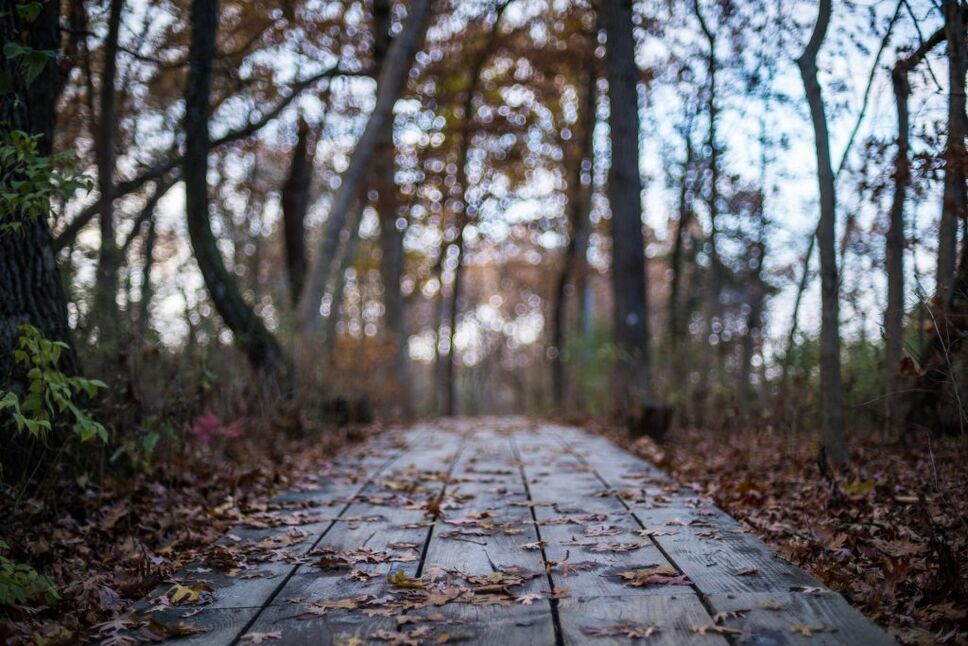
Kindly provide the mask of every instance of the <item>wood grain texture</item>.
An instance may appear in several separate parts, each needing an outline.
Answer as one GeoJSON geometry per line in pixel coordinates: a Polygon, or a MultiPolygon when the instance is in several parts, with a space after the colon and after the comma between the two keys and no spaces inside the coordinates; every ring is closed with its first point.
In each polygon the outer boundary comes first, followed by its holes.
{"type": "Polygon", "coordinates": [[[280,644],[324,644],[456,641],[478,644],[624,644],[652,624],[657,627],[643,644],[721,644],[739,641],[767,646],[793,644],[891,644],[891,640],[840,597],[776,554],[741,524],[652,465],[612,445],[607,439],[575,429],[514,419],[449,420],[386,435],[333,461],[316,480],[274,500],[289,515],[295,505],[306,524],[295,528],[236,527],[222,543],[247,545],[297,531],[306,536],[247,571],[248,578],[210,571],[203,562],[190,565],[179,574],[179,581],[206,581],[215,589],[214,602],[206,606],[156,609],[152,616],[168,626],[182,624],[207,630],[177,642],[233,645],[249,633],[278,633],[280,644]],[[401,609],[400,600],[421,598],[387,580],[396,571],[429,586],[445,581],[466,593],[460,600],[401,609]],[[468,585],[476,577],[506,577],[508,570],[532,574],[524,585],[506,587],[507,593],[476,596],[468,585]],[[619,572],[661,565],[688,579],[636,587],[626,585],[619,572]],[[363,558],[371,562],[319,564],[321,557],[363,558]],[[324,609],[334,601],[357,606],[352,609],[324,609]]]}

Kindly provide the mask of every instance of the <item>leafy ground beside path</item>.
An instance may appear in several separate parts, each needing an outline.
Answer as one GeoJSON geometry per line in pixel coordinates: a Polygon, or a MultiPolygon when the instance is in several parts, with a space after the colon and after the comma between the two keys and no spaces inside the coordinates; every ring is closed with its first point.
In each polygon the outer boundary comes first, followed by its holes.
{"type": "MultiPolygon", "coordinates": [[[[742,520],[789,559],[817,576],[905,643],[968,642],[968,603],[965,599],[968,546],[967,510],[964,492],[968,490],[968,464],[964,442],[913,438],[910,444],[853,436],[853,466],[845,476],[824,475],[816,462],[816,446],[803,437],[765,431],[723,434],[701,431],[676,431],[661,448],[646,439],[632,443],[610,429],[597,428],[710,496],[728,512],[742,520]]],[[[0,614],[0,641],[7,643],[74,643],[97,634],[96,626],[110,620],[181,566],[205,551],[242,516],[258,515],[274,492],[313,485],[347,439],[367,437],[378,431],[376,427],[320,440],[264,443],[256,438],[224,438],[163,453],[148,471],[99,481],[48,482],[43,489],[17,502],[9,490],[0,495],[1,539],[11,546],[7,557],[32,564],[53,583],[61,599],[55,602],[21,605],[0,614]]]]}
{"type": "Polygon", "coordinates": [[[968,445],[963,438],[940,440],[929,435],[907,438],[906,442],[884,439],[876,434],[851,436],[852,464],[846,474],[833,474],[819,466],[817,444],[808,436],[767,430],[719,432],[686,429],[673,432],[661,446],[645,438],[632,442],[616,429],[589,423],[621,444],[714,499],[721,508],[748,525],[783,556],[818,577],[903,643],[968,643],[968,445]]]}

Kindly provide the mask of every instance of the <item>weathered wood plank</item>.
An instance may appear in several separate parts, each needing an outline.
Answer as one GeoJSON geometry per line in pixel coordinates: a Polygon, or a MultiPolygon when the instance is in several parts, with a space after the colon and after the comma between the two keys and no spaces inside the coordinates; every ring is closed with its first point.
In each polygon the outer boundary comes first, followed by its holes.
{"type": "MultiPolygon", "coordinates": [[[[293,530],[280,528],[254,529],[242,526],[236,528],[218,543],[224,545],[241,544],[258,545],[261,540],[276,541],[283,545],[273,551],[279,560],[260,564],[257,571],[263,575],[255,578],[231,577],[202,563],[191,564],[178,573],[176,580],[188,585],[202,581],[212,586],[214,600],[191,619],[190,624],[206,629],[205,644],[230,644],[247,624],[257,617],[260,608],[270,603],[289,582],[310,550],[328,533],[337,527],[353,524],[343,521],[352,506],[349,501],[366,489],[370,482],[354,477],[322,479],[320,491],[298,493],[312,493],[312,501],[330,518],[297,529],[306,536],[291,545],[278,538],[293,530]],[[342,507],[329,507],[324,504],[328,500],[340,500],[342,507]],[[225,613],[217,611],[238,608],[243,612],[225,613]]],[[[375,478],[400,457],[364,448],[340,459],[338,463],[357,473],[368,473],[375,478]]],[[[420,443],[427,434],[423,431],[409,431],[399,436],[378,442],[378,446],[404,446],[408,456],[420,454],[420,443]]],[[[144,612],[156,604],[155,598],[164,597],[169,585],[159,587],[134,609],[144,612]]],[[[182,607],[163,611],[159,617],[178,617],[194,609],[182,607]]]]}
{"type": "Polygon", "coordinates": [[[544,551],[549,561],[565,562],[566,566],[557,568],[551,573],[555,587],[568,587],[572,595],[594,597],[626,597],[662,594],[688,594],[692,589],[682,585],[654,585],[630,587],[619,577],[619,573],[654,566],[671,566],[669,562],[647,537],[639,537],[640,526],[621,502],[611,495],[599,495],[605,488],[592,470],[577,457],[562,449],[553,436],[521,433],[515,437],[515,442],[534,505],[540,536],[546,543],[544,551]],[[626,552],[626,546],[636,546],[626,552]]]}
{"type": "Polygon", "coordinates": [[[664,481],[664,476],[603,438],[587,436],[573,429],[553,429],[564,447],[591,466],[604,484],[612,486],[658,546],[706,597],[709,609],[715,613],[726,613],[726,625],[743,628],[743,637],[762,644],[800,643],[808,638],[811,643],[892,643],[888,637],[848,604],[840,595],[830,591],[809,574],[784,560],[740,523],[689,489],[660,485],[660,492],[648,486],[664,481]],[[796,589],[810,589],[812,594],[789,592],[796,589]],[[793,627],[812,634],[808,637],[794,632],[793,627]],[[636,488],[635,482],[646,480],[648,485],[636,488]],[[780,611],[767,607],[779,604],[780,611]],[[617,481],[625,484],[625,488],[616,486],[617,481]]]}
{"type": "Polygon", "coordinates": [[[763,646],[798,645],[824,645],[859,644],[874,646],[886,646],[894,643],[892,639],[850,606],[841,595],[831,592],[785,592],[780,590],[768,593],[718,594],[709,596],[708,602],[717,613],[723,613],[725,625],[738,629],[743,642],[763,646]]]}
{"type": "Polygon", "coordinates": [[[559,601],[559,612],[562,617],[562,635],[565,644],[622,645],[633,643],[644,643],[649,645],[674,646],[682,644],[695,644],[699,646],[725,646],[728,642],[720,635],[714,633],[698,634],[693,626],[706,626],[712,623],[708,614],[696,595],[692,594],[630,597],[619,599],[612,597],[565,598],[559,601]],[[634,641],[621,632],[623,627],[627,630],[642,630],[655,625],[657,630],[643,641],[634,641]],[[606,636],[600,633],[615,633],[606,636]]]}

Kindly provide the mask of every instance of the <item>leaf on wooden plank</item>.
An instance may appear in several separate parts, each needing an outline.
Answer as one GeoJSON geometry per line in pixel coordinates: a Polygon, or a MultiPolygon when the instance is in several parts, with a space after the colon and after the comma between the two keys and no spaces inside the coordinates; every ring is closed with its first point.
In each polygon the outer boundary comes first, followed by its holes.
{"type": "Polygon", "coordinates": [[[725,635],[734,634],[739,634],[743,633],[740,629],[717,625],[708,624],[706,625],[693,625],[689,628],[694,632],[700,635],[715,634],[721,634],[725,635]]]}
{"type": "Polygon", "coordinates": [[[618,576],[622,578],[627,586],[634,587],[645,587],[651,585],[690,585],[689,578],[682,575],[671,565],[655,565],[628,571],[619,572],[618,576]]]}
{"type": "Polygon", "coordinates": [[[518,596],[515,599],[516,602],[523,605],[532,605],[536,601],[540,600],[544,598],[542,594],[538,593],[529,593],[518,596]]]}
{"type": "Polygon", "coordinates": [[[619,553],[633,551],[640,549],[648,545],[645,543],[633,543],[611,542],[599,542],[587,547],[589,551],[602,553],[607,552],[612,552],[619,553]]]}
{"type": "Polygon", "coordinates": [[[213,599],[213,589],[207,584],[203,582],[196,582],[194,585],[188,586],[175,582],[167,592],[166,596],[173,605],[193,605],[206,603],[210,603],[213,599]]]}
{"type": "Polygon", "coordinates": [[[547,545],[547,541],[543,540],[521,544],[522,549],[535,551],[540,550],[547,545]]]}
{"type": "Polygon", "coordinates": [[[593,628],[586,627],[582,629],[585,634],[594,637],[624,637],[628,639],[645,639],[660,631],[660,627],[656,624],[636,624],[629,622],[624,622],[612,626],[593,628]]]}
{"type": "Polygon", "coordinates": [[[254,632],[243,635],[240,639],[241,642],[253,644],[261,644],[268,641],[282,640],[282,635],[281,631],[275,631],[273,632],[254,632]]]}
{"type": "Polygon", "coordinates": [[[755,567],[748,567],[746,568],[742,568],[734,571],[733,574],[736,576],[754,576],[759,574],[759,569],[755,567]]]}
{"type": "Polygon", "coordinates": [[[832,629],[823,625],[811,625],[798,623],[790,626],[790,632],[807,637],[811,637],[815,633],[832,631],[832,629]]]}
{"type": "Polygon", "coordinates": [[[409,589],[424,589],[425,585],[422,581],[408,577],[402,570],[396,570],[387,575],[387,582],[395,587],[409,589]]]}

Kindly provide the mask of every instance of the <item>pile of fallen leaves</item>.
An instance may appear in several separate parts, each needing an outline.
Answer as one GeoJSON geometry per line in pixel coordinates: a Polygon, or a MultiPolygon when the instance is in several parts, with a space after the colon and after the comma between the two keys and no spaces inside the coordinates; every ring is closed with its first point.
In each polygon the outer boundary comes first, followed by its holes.
{"type": "Polygon", "coordinates": [[[815,575],[903,643],[968,643],[968,442],[963,438],[940,439],[926,435],[891,441],[876,433],[851,435],[851,464],[843,474],[835,471],[819,458],[818,441],[812,436],[769,429],[739,432],[684,430],[673,432],[661,446],[646,438],[632,441],[616,429],[601,428],[606,434],[702,493],[712,497],[718,505],[748,525],[785,558],[815,575]]]}
{"type": "MultiPolygon", "coordinates": [[[[25,494],[8,487],[0,487],[0,536],[12,549],[7,557],[30,564],[53,583],[61,599],[49,605],[32,604],[0,610],[0,643],[74,644],[96,636],[102,626],[156,586],[170,579],[175,570],[213,548],[213,544],[243,516],[256,524],[270,496],[281,490],[317,487],[331,466],[330,459],[348,435],[333,433],[300,441],[278,437],[271,443],[258,438],[236,438],[226,444],[195,443],[160,456],[149,470],[133,474],[108,476],[98,479],[47,480],[38,488],[25,494]]],[[[351,432],[351,440],[368,435],[373,429],[351,432]]]]}

